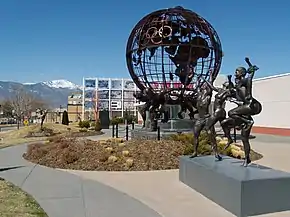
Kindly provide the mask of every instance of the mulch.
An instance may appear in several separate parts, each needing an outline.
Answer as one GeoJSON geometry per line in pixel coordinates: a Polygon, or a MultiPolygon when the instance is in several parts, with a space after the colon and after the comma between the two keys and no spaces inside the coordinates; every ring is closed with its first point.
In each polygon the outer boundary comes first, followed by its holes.
{"type": "MultiPolygon", "coordinates": [[[[23,156],[25,159],[34,163],[54,168],[95,171],[137,171],[160,170],[179,169],[179,157],[188,151],[188,146],[184,142],[171,140],[163,140],[159,141],[155,140],[135,140],[125,141],[113,139],[102,141],[93,141],[82,138],[74,137],[75,138],[69,137],[70,138],[56,136],[51,138],[49,143],[45,144],[41,143],[35,143],[28,146],[27,151],[23,156]]],[[[258,153],[253,152],[252,155],[255,159],[258,153]]]]}
{"type": "Polygon", "coordinates": [[[180,142],[176,141],[129,141],[120,143],[113,140],[109,140],[105,142],[93,141],[75,138],[56,138],[47,144],[30,144],[26,153],[22,156],[31,162],[50,167],[55,168],[82,170],[113,171],[137,171],[156,170],[177,169],[179,164],[178,157],[183,154],[186,146],[180,142]],[[108,159],[112,156],[118,158],[114,163],[108,159]],[[129,167],[127,163],[128,158],[132,165],[129,167]]]}

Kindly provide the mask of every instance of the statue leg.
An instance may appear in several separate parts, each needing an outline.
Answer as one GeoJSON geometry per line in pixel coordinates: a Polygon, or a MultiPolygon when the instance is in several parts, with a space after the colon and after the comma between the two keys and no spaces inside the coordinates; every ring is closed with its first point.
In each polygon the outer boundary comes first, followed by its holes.
{"type": "Polygon", "coordinates": [[[242,105],[233,109],[228,112],[229,117],[235,120],[237,121],[235,122],[239,122],[243,123],[244,127],[242,127],[246,129],[246,130],[253,125],[253,119],[249,119],[248,116],[251,115],[252,111],[251,107],[247,105],[242,105]]]}
{"type": "Polygon", "coordinates": [[[189,116],[192,121],[194,119],[194,115],[198,113],[197,110],[195,112],[192,104],[193,103],[188,103],[187,105],[187,109],[189,112],[189,116]]]}
{"type": "Polygon", "coordinates": [[[217,122],[219,118],[219,113],[216,113],[216,111],[213,115],[208,118],[207,117],[206,125],[206,129],[208,134],[210,138],[210,140],[215,156],[219,161],[223,159],[222,158],[219,154],[218,152],[218,148],[216,140],[216,132],[214,127],[217,122]]]}
{"type": "Polygon", "coordinates": [[[157,131],[157,116],[156,112],[151,112],[150,115],[151,131],[153,132],[157,131]]]}
{"type": "Polygon", "coordinates": [[[162,123],[167,123],[169,119],[169,117],[164,105],[161,105],[160,109],[159,110],[160,114],[164,114],[163,115],[162,123]]]}
{"type": "Polygon", "coordinates": [[[194,152],[193,153],[190,157],[191,158],[197,157],[198,155],[199,138],[201,132],[205,125],[205,121],[200,119],[199,119],[197,120],[196,120],[194,124],[193,131],[194,136],[193,141],[194,152]]]}
{"type": "Polygon", "coordinates": [[[216,134],[214,126],[211,126],[213,127],[209,127],[211,128],[207,131],[210,138],[211,143],[215,156],[215,158],[219,161],[223,160],[221,159],[223,158],[219,155],[218,150],[218,148],[216,138],[216,134]]]}
{"type": "MultiPolygon", "coordinates": [[[[245,157],[245,159],[243,163],[243,166],[247,167],[251,162],[250,155],[250,151],[251,149],[249,139],[250,134],[253,124],[252,122],[251,126],[246,129],[242,129],[241,133],[241,137],[244,149],[245,157]]],[[[251,119],[253,121],[252,117],[249,117],[249,119],[251,119]]]]}
{"type": "Polygon", "coordinates": [[[41,122],[41,130],[43,130],[43,126],[44,120],[42,117],[41,122]]]}
{"type": "Polygon", "coordinates": [[[220,123],[226,138],[228,139],[226,140],[228,140],[226,145],[224,149],[225,151],[233,142],[233,140],[231,136],[230,132],[232,128],[233,126],[234,128],[234,121],[235,123],[234,119],[230,118],[227,118],[220,122],[220,123]]]}
{"type": "Polygon", "coordinates": [[[146,123],[145,125],[146,119],[146,110],[142,110],[140,113],[141,113],[141,115],[143,122],[142,128],[145,128],[146,123]]]}
{"type": "Polygon", "coordinates": [[[142,128],[145,128],[146,126],[146,120],[147,116],[146,118],[146,112],[149,111],[150,105],[148,102],[146,103],[145,104],[141,111],[140,111],[142,119],[143,119],[143,124],[142,128]]]}
{"type": "Polygon", "coordinates": [[[165,111],[164,112],[164,123],[167,123],[169,119],[169,111],[167,110],[165,111]]]}
{"type": "Polygon", "coordinates": [[[181,107],[179,112],[178,113],[178,118],[183,119],[184,119],[183,114],[185,111],[186,113],[186,109],[187,109],[185,104],[183,103],[181,103],[180,106],[181,107]]]}

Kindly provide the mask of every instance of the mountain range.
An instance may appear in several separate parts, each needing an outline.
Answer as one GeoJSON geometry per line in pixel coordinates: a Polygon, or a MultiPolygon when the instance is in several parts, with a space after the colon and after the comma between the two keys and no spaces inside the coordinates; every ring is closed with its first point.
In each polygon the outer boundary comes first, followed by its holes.
{"type": "Polygon", "coordinates": [[[71,82],[67,80],[53,80],[51,81],[42,82],[36,83],[20,83],[8,81],[0,81],[0,100],[8,99],[13,96],[13,91],[20,88],[27,92],[32,94],[33,96],[45,101],[50,107],[56,108],[60,106],[64,106],[67,104],[67,100],[69,95],[76,92],[80,92],[82,87],[71,82]]]}

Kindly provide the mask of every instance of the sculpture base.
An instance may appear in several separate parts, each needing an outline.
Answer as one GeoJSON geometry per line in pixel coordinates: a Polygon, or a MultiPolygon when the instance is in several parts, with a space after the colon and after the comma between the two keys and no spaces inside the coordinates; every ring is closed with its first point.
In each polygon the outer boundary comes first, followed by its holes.
{"type": "MultiPolygon", "coordinates": [[[[157,140],[157,131],[153,132],[149,130],[151,129],[135,129],[131,131],[131,138],[134,139],[151,140],[157,140]]],[[[160,138],[163,139],[169,139],[171,135],[173,135],[177,133],[176,131],[171,131],[165,132],[161,131],[160,134],[160,138]]]]}
{"type": "Polygon", "coordinates": [[[192,131],[193,127],[193,121],[189,119],[172,119],[167,122],[168,123],[164,123],[160,122],[159,124],[160,128],[160,130],[164,132],[168,131],[181,132],[185,132],[192,131]]]}
{"type": "Polygon", "coordinates": [[[187,156],[181,156],[180,161],[179,180],[230,212],[239,217],[253,216],[263,214],[290,210],[290,174],[288,173],[276,170],[256,164],[252,164],[247,167],[243,167],[241,160],[236,159],[225,156],[222,161],[216,161],[214,156],[205,156],[197,157],[192,159],[187,156]]]}

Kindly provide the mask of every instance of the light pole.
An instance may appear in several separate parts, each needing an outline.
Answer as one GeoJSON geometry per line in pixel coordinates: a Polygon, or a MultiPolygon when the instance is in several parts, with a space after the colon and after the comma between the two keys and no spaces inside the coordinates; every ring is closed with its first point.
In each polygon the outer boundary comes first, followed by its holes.
{"type": "Polygon", "coordinates": [[[58,122],[61,123],[62,121],[61,112],[62,106],[60,104],[59,109],[60,109],[59,112],[60,121],[58,122]]]}
{"type": "MultiPolygon", "coordinates": [[[[3,113],[2,105],[0,105],[0,117],[2,117],[3,113]]],[[[2,130],[0,126],[0,128],[0,133],[2,130]]],[[[0,125],[2,121],[1,119],[0,123],[0,125]]]]}
{"type": "Polygon", "coordinates": [[[4,112],[3,111],[2,105],[0,105],[0,114],[1,118],[4,112]]]}

